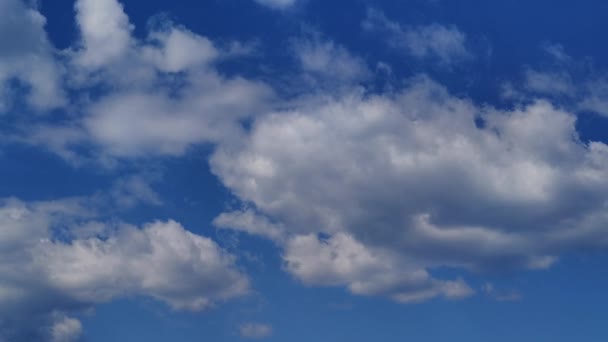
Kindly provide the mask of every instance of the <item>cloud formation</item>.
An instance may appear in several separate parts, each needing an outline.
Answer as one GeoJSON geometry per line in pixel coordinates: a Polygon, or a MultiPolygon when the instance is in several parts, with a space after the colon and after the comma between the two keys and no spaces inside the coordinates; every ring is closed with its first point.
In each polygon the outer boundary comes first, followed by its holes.
{"type": "Polygon", "coordinates": [[[151,29],[145,42],[132,37],[133,28],[121,4],[114,0],[91,1],[79,0],[76,4],[76,17],[81,39],[77,45],[68,51],[65,67],[70,70],[68,84],[84,101],[72,104],[82,115],[76,116],[66,125],[46,124],[26,128],[18,139],[50,149],[71,161],[76,162],[83,157],[73,151],[83,145],[92,146],[97,159],[107,159],[158,156],[178,156],[184,154],[194,144],[215,143],[227,137],[242,134],[241,120],[260,111],[273,93],[265,84],[236,77],[230,78],[222,76],[212,64],[235,53],[232,49],[220,50],[208,39],[169,22],[163,22],[151,29]]]}
{"type": "Polygon", "coordinates": [[[221,249],[210,239],[190,233],[175,221],[154,222],[138,228],[124,224],[114,226],[94,220],[94,213],[85,209],[79,200],[26,203],[16,199],[6,199],[0,207],[0,225],[2,229],[0,243],[0,256],[5,262],[0,269],[0,337],[10,340],[38,340],[71,341],[78,337],[82,329],[78,321],[65,315],[75,314],[95,304],[126,297],[145,296],[160,300],[176,310],[203,310],[218,302],[246,294],[249,290],[249,280],[235,267],[235,258],[221,249]]]}
{"type": "MultiPolygon", "coordinates": [[[[364,61],[333,41],[307,37],[293,40],[291,47],[302,77],[322,89],[280,100],[266,83],[238,76],[229,77],[218,71],[217,64],[235,52],[169,21],[153,27],[139,40],[121,4],[115,0],[77,0],[76,7],[80,40],[58,61],[44,31],[44,18],[18,1],[8,0],[0,4],[17,15],[0,32],[27,30],[23,44],[14,45],[0,33],[0,85],[14,78],[30,85],[27,102],[39,111],[64,105],[61,89],[75,93],[71,109],[76,113],[65,120],[43,120],[18,131],[19,141],[47,148],[73,162],[85,150],[97,160],[138,160],[185,155],[193,145],[213,145],[210,169],[243,205],[219,215],[213,223],[220,229],[232,229],[271,240],[280,248],[286,271],[308,286],[337,286],[357,295],[383,296],[405,304],[436,298],[461,299],[476,291],[465,281],[467,272],[499,272],[550,268],[564,252],[608,247],[606,204],[608,200],[608,145],[598,142],[582,142],[576,129],[576,114],[551,102],[551,96],[569,94],[573,81],[567,73],[527,70],[523,90],[548,100],[535,99],[504,110],[453,95],[446,88],[422,75],[378,94],[359,84],[371,75],[364,61]],[[439,267],[459,270],[464,276],[447,277],[436,274],[439,267]],[[32,77],[27,65],[40,67],[32,77]]],[[[175,309],[200,310],[249,291],[249,283],[231,256],[208,238],[192,234],[174,220],[154,222],[141,226],[109,225],[75,200],[31,203],[10,199],[0,205],[0,257],[7,262],[0,266],[0,330],[6,339],[67,341],[77,339],[83,329],[73,316],[92,305],[127,296],[149,296],[175,309]],[[25,316],[34,322],[20,323],[25,316]]],[[[416,59],[429,59],[447,68],[471,57],[463,31],[439,24],[405,28],[377,11],[370,11],[363,27],[387,34],[387,43],[416,59]]],[[[159,205],[163,200],[139,177],[116,181],[110,195],[127,207],[138,201],[159,205]]],[[[589,82],[579,106],[605,112],[606,81],[589,82]]],[[[246,324],[239,330],[244,337],[266,337],[272,331],[268,325],[246,324]]],[[[294,1],[261,2],[272,7],[285,8],[294,1]]],[[[569,59],[556,47],[549,52],[562,61],[569,59]]]]}
{"type": "Polygon", "coordinates": [[[373,9],[369,9],[367,13],[367,17],[363,22],[363,28],[369,31],[382,35],[388,46],[418,59],[430,59],[436,61],[441,65],[445,67],[451,67],[461,62],[470,60],[473,56],[467,47],[466,35],[456,27],[452,26],[446,26],[436,23],[413,27],[404,27],[400,24],[387,18],[383,12],[373,9]]]}
{"type": "Polygon", "coordinates": [[[231,223],[226,217],[232,217],[237,229],[267,237],[286,236],[277,242],[283,246],[288,271],[308,285],[345,286],[353,293],[386,295],[395,298],[415,299],[457,293],[456,297],[470,293],[466,285],[432,278],[432,269],[441,265],[476,272],[503,272],[507,270],[538,269],[550,267],[562,253],[582,248],[606,248],[605,202],[608,197],[607,178],[608,146],[600,142],[582,143],[575,128],[576,116],[542,100],[510,111],[477,106],[470,101],[452,96],[443,87],[425,78],[418,78],[404,89],[391,94],[363,95],[357,92],[317,101],[258,118],[248,138],[241,144],[219,146],[211,161],[212,169],[236,195],[255,209],[262,218],[255,220],[248,214],[229,213],[218,219],[224,227],[231,223]]]}

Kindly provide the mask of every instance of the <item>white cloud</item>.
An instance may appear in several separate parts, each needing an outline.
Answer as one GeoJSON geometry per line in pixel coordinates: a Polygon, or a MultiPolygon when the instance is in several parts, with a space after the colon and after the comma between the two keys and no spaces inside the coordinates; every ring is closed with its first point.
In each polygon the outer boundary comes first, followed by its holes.
{"type": "MultiPolygon", "coordinates": [[[[309,285],[346,286],[352,293],[385,295],[404,301],[450,293],[466,294],[466,286],[459,280],[434,279],[431,275],[434,267],[445,266],[474,271],[537,269],[550,267],[563,252],[581,248],[607,248],[608,237],[601,229],[606,224],[604,203],[608,197],[608,146],[598,142],[584,144],[578,139],[575,115],[540,101],[509,111],[477,106],[470,101],[452,96],[443,87],[420,77],[400,92],[378,95],[363,95],[356,91],[336,97],[321,97],[257,119],[248,138],[240,144],[221,145],[211,159],[212,169],[232,192],[285,231],[287,238],[280,243],[290,272],[309,285]]],[[[246,231],[269,237],[265,223],[256,229],[249,219],[246,231]]]]}
{"type": "Polygon", "coordinates": [[[257,111],[261,104],[260,98],[264,98],[269,93],[265,87],[241,79],[225,80],[212,73],[192,75],[191,84],[177,99],[164,89],[160,91],[115,93],[88,107],[88,115],[84,120],[84,127],[94,142],[102,147],[104,153],[121,157],[133,157],[149,155],[182,155],[190,145],[215,142],[241,134],[239,119],[245,118],[250,111],[257,111]]]}
{"type": "Polygon", "coordinates": [[[150,35],[150,40],[158,45],[156,46],[146,46],[142,48],[143,59],[149,59],[160,70],[166,72],[178,72],[198,66],[204,66],[208,64],[218,57],[219,51],[214,47],[213,43],[206,38],[195,34],[185,29],[180,29],[173,27],[167,30],[159,31],[153,31],[150,35]]]}
{"type": "Polygon", "coordinates": [[[295,55],[299,62],[304,72],[310,73],[313,77],[317,77],[326,82],[330,80],[333,86],[337,85],[342,86],[349,83],[364,80],[372,75],[362,59],[352,56],[345,48],[330,41],[324,41],[317,37],[313,37],[309,39],[296,40],[293,45],[295,55]]]}
{"type": "Polygon", "coordinates": [[[82,45],[81,49],[77,58],[78,63],[87,67],[100,67],[113,62],[125,56],[129,51],[134,43],[131,37],[131,32],[133,28],[123,10],[123,6],[115,0],[78,0],[75,5],[77,13],[77,23],[80,30],[82,45]]]}
{"type": "Polygon", "coordinates": [[[82,334],[82,324],[78,320],[64,316],[57,319],[52,328],[51,339],[52,342],[73,342],[78,340],[82,334]]]}
{"type": "Polygon", "coordinates": [[[155,222],[139,228],[122,224],[114,227],[90,219],[80,203],[74,200],[66,201],[27,203],[12,199],[4,202],[0,208],[0,223],[2,227],[0,239],[0,258],[6,262],[0,267],[0,321],[7,327],[0,327],[0,334],[8,339],[30,336],[67,342],[80,331],[80,324],[61,315],[77,312],[92,305],[123,297],[145,296],[157,299],[178,310],[204,310],[218,302],[249,293],[249,280],[235,267],[235,257],[222,250],[210,239],[190,233],[175,221],[155,222]],[[90,229],[92,224],[97,224],[96,229],[90,229]],[[46,338],[48,330],[52,336],[46,338]],[[27,316],[33,319],[23,321],[27,316]]]}
{"type": "Polygon", "coordinates": [[[297,1],[298,0],[255,0],[258,4],[269,7],[275,9],[286,9],[295,5],[297,1]]]}
{"type": "Polygon", "coordinates": [[[367,30],[372,31],[376,31],[383,35],[387,43],[391,48],[402,51],[407,54],[416,58],[436,60],[441,66],[450,67],[460,62],[470,60],[473,56],[466,46],[466,35],[457,28],[453,26],[446,26],[435,23],[426,26],[404,27],[398,23],[390,20],[381,11],[370,9],[366,18],[363,23],[363,27],[367,30]]]}
{"type": "Polygon", "coordinates": [[[545,72],[529,69],[525,71],[525,86],[527,90],[542,94],[553,95],[559,95],[572,96],[576,94],[576,87],[568,74],[564,72],[545,72]]]}
{"type": "Polygon", "coordinates": [[[582,110],[595,112],[604,116],[608,116],[608,78],[604,77],[605,78],[600,78],[587,82],[584,87],[584,94],[580,100],[579,107],[582,110]]]}
{"type": "Polygon", "coordinates": [[[61,126],[46,124],[24,131],[26,136],[17,138],[50,149],[74,163],[79,163],[80,156],[74,150],[85,144],[97,149],[97,159],[104,161],[114,158],[141,157],[152,155],[183,155],[191,145],[213,143],[242,134],[241,120],[261,111],[272,94],[270,88],[260,82],[254,82],[238,77],[227,78],[216,71],[212,64],[218,59],[231,56],[235,51],[218,49],[209,39],[167,22],[150,31],[147,39],[141,42],[132,36],[132,26],[120,3],[115,0],[92,1],[80,0],[76,3],[78,26],[81,32],[81,46],[71,50],[66,67],[70,70],[70,86],[82,96],[83,100],[75,104],[83,115],[75,117],[72,122],[61,126]],[[94,89],[94,100],[90,100],[90,89],[94,89]]]}
{"type": "Polygon", "coordinates": [[[572,62],[572,57],[567,54],[563,45],[557,44],[552,44],[547,42],[541,45],[542,50],[551,57],[558,63],[568,63],[572,62]]]}
{"type": "Polygon", "coordinates": [[[278,242],[282,242],[285,238],[285,227],[271,222],[266,218],[257,214],[250,209],[245,209],[247,210],[222,213],[213,221],[214,226],[221,229],[228,229],[236,231],[240,231],[248,233],[252,235],[262,236],[271,240],[278,242]]]}
{"type": "Polygon", "coordinates": [[[109,192],[112,199],[120,208],[130,208],[140,203],[157,206],[163,204],[159,194],[150,186],[153,176],[149,176],[140,174],[138,175],[133,175],[116,180],[109,192]]]}
{"type": "Polygon", "coordinates": [[[385,251],[372,249],[363,245],[347,234],[338,233],[327,239],[320,239],[315,235],[306,235],[296,236],[287,243],[284,257],[287,269],[306,284],[328,286],[347,286],[350,292],[361,295],[384,295],[402,303],[418,302],[441,295],[450,298],[461,298],[471,295],[473,291],[461,281],[441,281],[433,279],[424,269],[418,268],[414,265],[408,265],[408,261],[385,251]]]}
{"type": "Polygon", "coordinates": [[[487,283],[483,285],[483,290],[487,296],[497,301],[502,302],[508,302],[519,301],[522,299],[522,295],[515,291],[505,291],[496,289],[492,283],[487,283]]]}
{"type": "Polygon", "coordinates": [[[272,335],[272,328],[270,325],[255,323],[244,323],[239,328],[239,332],[241,337],[251,339],[260,339],[268,337],[272,335]]]}
{"type": "Polygon", "coordinates": [[[37,10],[27,7],[21,0],[2,0],[0,4],[0,13],[9,13],[0,22],[0,112],[7,110],[11,107],[11,102],[15,96],[7,83],[13,79],[17,79],[28,87],[27,94],[27,102],[34,108],[40,110],[52,109],[64,104],[65,100],[61,85],[61,71],[54,59],[54,51],[48,40],[44,28],[46,20],[37,10]]]}
{"type": "MultiPolygon", "coordinates": [[[[575,115],[542,99],[505,111],[451,95],[443,87],[425,78],[413,79],[406,88],[378,95],[350,86],[368,73],[363,61],[331,41],[301,40],[293,46],[304,74],[314,76],[319,83],[330,80],[347,85],[343,91],[327,94],[314,93],[277,104],[275,112],[268,110],[272,91],[264,84],[237,77],[227,77],[216,71],[215,62],[234,51],[224,51],[206,38],[172,24],[150,31],[146,40],[136,40],[122,7],[116,0],[79,0],[77,4],[81,43],[68,54],[69,84],[83,96],[75,106],[81,115],[63,126],[41,124],[28,132],[31,144],[44,145],[69,159],[78,158],[77,147],[89,147],[102,158],[142,158],[183,155],[192,145],[207,143],[216,145],[210,166],[228,188],[243,201],[245,209],[220,215],[214,222],[218,228],[238,230],[272,239],[282,250],[287,270],[307,285],[342,286],[357,295],[383,295],[401,302],[414,302],[435,297],[460,298],[473,293],[463,279],[442,279],[432,273],[436,267],[446,266],[471,271],[539,269],[550,267],[563,253],[577,248],[607,248],[605,203],[608,197],[608,146],[598,142],[583,144],[577,136],[575,115]],[[241,127],[244,120],[251,122],[250,129],[241,127]],[[100,91],[89,98],[91,87],[100,91]]],[[[247,291],[247,280],[234,266],[234,260],[210,240],[190,233],[174,221],[152,223],[140,228],[122,226],[115,230],[76,213],[83,208],[61,202],[29,205],[13,200],[0,207],[0,256],[7,261],[0,269],[0,314],[19,309],[24,316],[32,304],[45,313],[41,326],[53,326],[48,315],[53,310],[67,311],[124,296],[145,295],[162,301],[175,308],[200,309],[247,291]],[[67,242],[49,232],[67,226],[67,242]],[[181,278],[180,284],[167,280],[181,278]]],[[[466,46],[466,36],[456,28],[439,25],[404,27],[371,10],[365,26],[388,34],[389,43],[416,58],[432,58],[446,67],[472,57],[466,46]]],[[[145,182],[132,179],[116,185],[116,198],[159,203],[160,199],[145,182]]],[[[570,85],[531,71],[527,74],[528,87],[540,93],[566,93],[570,85]]],[[[605,84],[598,81],[581,107],[604,109],[605,84]]],[[[41,21],[34,10],[35,35],[45,43],[41,21]]]]}

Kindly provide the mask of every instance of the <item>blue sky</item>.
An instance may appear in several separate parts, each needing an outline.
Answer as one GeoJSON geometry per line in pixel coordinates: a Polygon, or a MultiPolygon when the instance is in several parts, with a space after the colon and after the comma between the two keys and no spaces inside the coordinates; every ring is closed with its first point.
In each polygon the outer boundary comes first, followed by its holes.
{"type": "Polygon", "coordinates": [[[145,341],[420,341],[604,341],[608,333],[604,323],[608,229],[608,82],[607,49],[599,39],[608,28],[604,17],[608,4],[600,1],[482,1],[410,0],[406,1],[232,0],[123,1],[113,0],[36,1],[0,0],[0,317],[0,342],[145,341]]]}

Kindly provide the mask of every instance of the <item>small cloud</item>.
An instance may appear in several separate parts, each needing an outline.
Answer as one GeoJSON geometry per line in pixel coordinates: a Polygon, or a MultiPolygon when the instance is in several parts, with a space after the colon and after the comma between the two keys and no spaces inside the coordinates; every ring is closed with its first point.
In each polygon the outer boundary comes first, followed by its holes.
{"type": "Polygon", "coordinates": [[[508,302],[519,301],[522,299],[522,295],[518,292],[514,291],[497,290],[492,283],[487,283],[483,285],[483,292],[489,297],[497,301],[502,302],[508,302]]]}
{"type": "Polygon", "coordinates": [[[368,9],[367,18],[363,21],[362,25],[365,30],[369,31],[382,33],[388,45],[395,50],[401,51],[417,59],[433,59],[439,62],[439,64],[445,67],[450,67],[460,62],[472,59],[473,55],[467,48],[467,36],[455,26],[445,26],[437,23],[433,23],[429,25],[413,26],[404,26],[387,18],[383,12],[373,9],[368,9]]]}
{"type": "Polygon", "coordinates": [[[572,61],[572,58],[566,53],[564,48],[563,45],[559,44],[552,44],[547,42],[547,43],[542,44],[541,49],[546,53],[554,59],[555,61],[565,63],[572,61]]]}
{"type": "Polygon", "coordinates": [[[82,334],[82,325],[79,320],[60,315],[58,315],[52,328],[52,342],[72,342],[78,340],[82,334]]]}
{"type": "Polygon", "coordinates": [[[302,70],[314,78],[321,80],[332,80],[339,83],[351,83],[361,81],[367,79],[371,74],[364,60],[351,54],[346,48],[329,40],[324,40],[314,34],[308,39],[295,40],[292,46],[294,54],[299,63],[302,70]]]}
{"type": "Polygon", "coordinates": [[[296,4],[296,0],[255,0],[258,4],[274,9],[286,9],[295,5],[296,4]]]}
{"type": "Polygon", "coordinates": [[[272,335],[272,327],[266,324],[252,323],[243,323],[239,328],[239,330],[241,337],[251,339],[260,339],[268,337],[272,335]]]}
{"type": "Polygon", "coordinates": [[[569,75],[563,72],[545,72],[528,69],[525,73],[525,85],[527,89],[535,92],[550,95],[571,95],[575,93],[575,87],[569,75]]]}
{"type": "Polygon", "coordinates": [[[110,195],[117,205],[124,208],[131,208],[139,204],[142,204],[158,206],[163,203],[158,193],[152,188],[150,183],[158,180],[158,176],[154,175],[134,175],[117,180],[113,185],[110,191],[110,195]]]}

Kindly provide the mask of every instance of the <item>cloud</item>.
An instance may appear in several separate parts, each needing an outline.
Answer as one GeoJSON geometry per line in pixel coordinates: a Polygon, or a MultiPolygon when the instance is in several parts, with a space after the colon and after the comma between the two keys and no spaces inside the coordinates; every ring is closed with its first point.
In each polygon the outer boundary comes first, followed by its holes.
{"type": "Polygon", "coordinates": [[[248,233],[252,235],[262,236],[268,239],[278,242],[282,242],[285,238],[285,227],[271,222],[266,218],[257,214],[252,209],[246,209],[241,211],[225,212],[216,217],[213,222],[214,226],[220,229],[227,229],[235,231],[240,231],[248,233]]]}
{"type": "Polygon", "coordinates": [[[608,115],[608,76],[605,70],[597,68],[591,59],[576,60],[567,54],[563,46],[545,43],[541,45],[541,49],[550,58],[541,66],[532,68],[527,66],[523,71],[523,77],[519,85],[515,82],[505,82],[502,86],[503,90],[502,97],[520,103],[530,102],[540,97],[546,97],[559,100],[561,105],[573,112],[592,112],[604,116],[608,115]]]}
{"type": "Polygon", "coordinates": [[[209,39],[195,34],[183,28],[172,28],[151,32],[149,40],[158,46],[144,46],[142,53],[145,59],[149,59],[160,70],[166,72],[176,72],[183,71],[198,66],[205,66],[217,59],[220,53],[209,39]]]}
{"type": "Polygon", "coordinates": [[[295,5],[297,1],[298,0],[254,0],[259,4],[274,9],[286,9],[295,5]]]}
{"type": "Polygon", "coordinates": [[[72,342],[78,340],[82,334],[82,327],[81,322],[77,320],[72,318],[64,317],[60,317],[54,324],[51,330],[52,331],[51,336],[52,334],[51,341],[54,342],[72,342]]]}
{"type": "Polygon", "coordinates": [[[296,236],[287,243],[284,257],[288,271],[309,285],[334,286],[347,286],[350,292],[361,295],[384,295],[403,303],[420,302],[440,295],[450,298],[462,298],[471,295],[473,291],[461,281],[439,281],[432,278],[424,269],[418,268],[414,265],[408,265],[408,261],[381,250],[375,250],[360,243],[351,236],[343,233],[339,233],[327,239],[320,239],[315,235],[304,235],[296,236]]]}
{"type": "Polygon", "coordinates": [[[303,71],[318,79],[322,82],[330,82],[332,86],[340,86],[367,79],[371,74],[364,61],[354,56],[342,46],[338,45],[331,41],[325,41],[318,37],[314,36],[308,39],[302,39],[294,41],[293,45],[294,53],[303,71]]]}
{"type": "Polygon", "coordinates": [[[62,106],[65,102],[61,84],[61,70],[55,61],[54,50],[49,42],[44,28],[46,20],[37,10],[26,6],[22,0],[3,0],[0,4],[0,13],[9,13],[0,23],[0,113],[10,109],[17,95],[10,85],[11,81],[16,80],[22,83],[26,89],[25,97],[28,104],[36,110],[47,110],[62,106]]]}
{"type": "Polygon", "coordinates": [[[461,62],[472,59],[473,55],[466,47],[466,35],[457,28],[453,26],[446,26],[435,23],[426,26],[404,27],[398,23],[390,20],[380,11],[373,9],[369,9],[366,18],[363,23],[364,29],[382,34],[387,44],[392,48],[407,54],[418,59],[428,59],[436,61],[442,66],[447,67],[451,67],[461,62]]]}
{"type": "Polygon", "coordinates": [[[544,72],[528,69],[525,73],[525,87],[530,91],[543,94],[559,96],[560,95],[572,96],[576,94],[576,87],[568,74],[563,72],[544,72]]]}
{"type": "Polygon", "coordinates": [[[37,340],[70,341],[80,335],[80,323],[66,315],[79,313],[85,308],[119,298],[138,296],[150,297],[165,303],[176,310],[204,310],[219,302],[247,294],[249,290],[249,280],[235,267],[235,257],[224,251],[210,239],[190,233],[175,221],[157,221],[138,227],[122,224],[115,226],[96,221],[78,200],[27,203],[14,199],[7,199],[0,205],[0,224],[2,231],[0,238],[0,256],[5,262],[0,268],[0,336],[12,340],[37,340]]]}
{"type": "MultiPolygon", "coordinates": [[[[453,96],[442,87],[422,76],[403,89],[387,94],[365,95],[355,91],[331,97],[323,97],[257,118],[243,143],[219,146],[211,160],[212,170],[233,193],[283,231],[286,237],[278,242],[290,273],[308,285],[343,286],[353,293],[382,295],[405,301],[444,295],[458,297],[470,293],[461,279],[435,279],[433,269],[444,266],[471,272],[497,272],[542,269],[553,265],[561,254],[573,250],[607,247],[605,202],[608,197],[608,146],[599,142],[583,143],[578,138],[575,115],[541,100],[508,110],[476,105],[470,101],[453,96]]],[[[257,223],[249,218],[245,224],[238,220],[233,225],[250,232],[269,237],[268,221],[257,223]]]]}
{"type": "Polygon", "coordinates": [[[78,0],[75,5],[77,14],[77,23],[80,30],[82,45],[78,55],[77,62],[83,66],[88,67],[98,67],[123,58],[130,50],[134,42],[132,41],[131,34],[133,27],[129,22],[121,4],[114,0],[78,0]]]}
{"type": "Polygon", "coordinates": [[[519,301],[522,299],[522,295],[515,291],[507,291],[497,290],[492,283],[487,283],[483,285],[483,290],[487,296],[497,301],[502,302],[510,302],[519,301]]]}
{"type": "Polygon", "coordinates": [[[566,53],[563,45],[559,44],[554,44],[547,42],[541,45],[541,49],[548,55],[554,59],[557,63],[563,63],[567,64],[572,62],[572,57],[566,53]]]}
{"type": "Polygon", "coordinates": [[[247,117],[249,111],[256,111],[260,105],[260,99],[268,94],[266,88],[241,79],[225,80],[213,74],[193,74],[191,79],[192,85],[182,91],[178,98],[171,94],[168,88],[151,91],[129,91],[125,93],[111,94],[98,102],[90,105],[87,110],[88,115],[83,120],[84,129],[88,132],[93,142],[102,148],[102,152],[117,157],[132,157],[156,155],[160,156],[165,155],[178,156],[184,154],[188,147],[198,144],[216,142],[242,133],[239,120],[247,117]]]}
{"type": "Polygon", "coordinates": [[[13,139],[44,147],[75,163],[81,163],[84,156],[76,151],[86,146],[91,158],[106,162],[111,159],[153,156],[178,156],[183,154],[193,145],[214,143],[243,133],[241,121],[253,114],[260,112],[272,95],[270,88],[261,82],[254,82],[238,77],[225,77],[215,69],[214,62],[234,55],[234,45],[227,50],[218,49],[209,39],[166,21],[162,21],[151,27],[146,40],[138,40],[132,36],[132,27],[122,5],[115,0],[80,0],[76,2],[77,22],[80,32],[80,42],[68,52],[64,67],[69,70],[68,88],[78,96],[72,107],[83,115],[74,116],[66,123],[47,122],[24,128],[13,139]]]}
{"type": "MultiPolygon", "coordinates": [[[[568,251],[608,247],[606,204],[608,197],[608,145],[598,142],[583,143],[577,135],[575,114],[546,100],[535,100],[503,110],[452,95],[445,88],[423,76],[410,80],[406,86],[378,94],[352,86],[367,76],[366,64],[337,43],[317,38],[298,40],[291,46],[300,64],[300,72],[320,85],[345,85],[340,92],[315,91],[280,102],[265,83],[219,73],[216,63],[234,54],[234,49],[223,50],[209,39],[166,21],[150,29],[146,39],[136,39],[124,9],[116,0],[79,0],[76,6],[80,40],[66,55],[67,89],[75,92],[74,115],[62,122],[38,122],[19,138],[50,149],[69,160],[79,159],[82,148],[98,159],[140,159],[184,155],[194,144],[214,145],[210,168],[244,206],[220,215],[213,223],[220,229],[232,229],[268,238],[281,248],[286,270],[307,286],[340,286],[355,294],[385,296],[400,302],[416,302],[437,297],[456,299],[473,294],[464,277],[443,277],[434,273],[441,266],[468,272],[499,272],[548,268],[568,251]]],[[[9,261],[0,270],[0,307],[24,317],[33,314],[41,327],[63,327],[61,317],[92,305],[125,296],[149,296],[178,309],[201,309],[247,292],[248,282],[235,265],[235,260],[207,238],[191,234],[175,221],[155,222],[139,227],[120,224],[118,228],[82,215],[82,206],[60,202],[28,204],[13,199],[1,207],[0,256],[9,261]]],[[[456,28],[439,25],[404,27],[371,10],[363,26],[388,34],[388,43],[415,58],[430,59],[448,67],[473,57],[466,47],[466,36],[456,28]]],[[[112,197],[126,205],[138,200],[157,205],[161,200],[144,180],[132,178],[115,183],[112,197]]],[[[526,77],[527,88],[542,95],[566,93],[570,88],[568,75],[529,70],[526,77]]],[[[605,81],[589,84],[582,107],[604,110],[605,81]]],[[[25,56],[32,51],[50,51],[38,18],[36,49],[14,50],[25,56]]],[[[1,328],[13,335],[25,333],[18,323],[6,317],[1,328]]]]}
{"type": "Polygon", "coordinates": [[[116,180],[110,190],[110,196],[117,205],[122,208],[130,208],[140,203],[158,206],[163,204],[159,194],[151,187],[150,182],[155,179],[154,175],[137,174],[116,180]]]}
{"type": "Polygon", "coordinates": [[[239,332],[241,337],[251,339],[262,339],[268,337],[272,335],[272,328],[270,325],[255,323],[244,323],[239,328],[239,332]]]}
{"type": "Polygon", "coordinates": [[[580,110],[591,111],[604,116],[608,116],[608,77],[600,77],[586,83],[584,87],[584,93],[581,98],[579,105],[580,110]]]}

